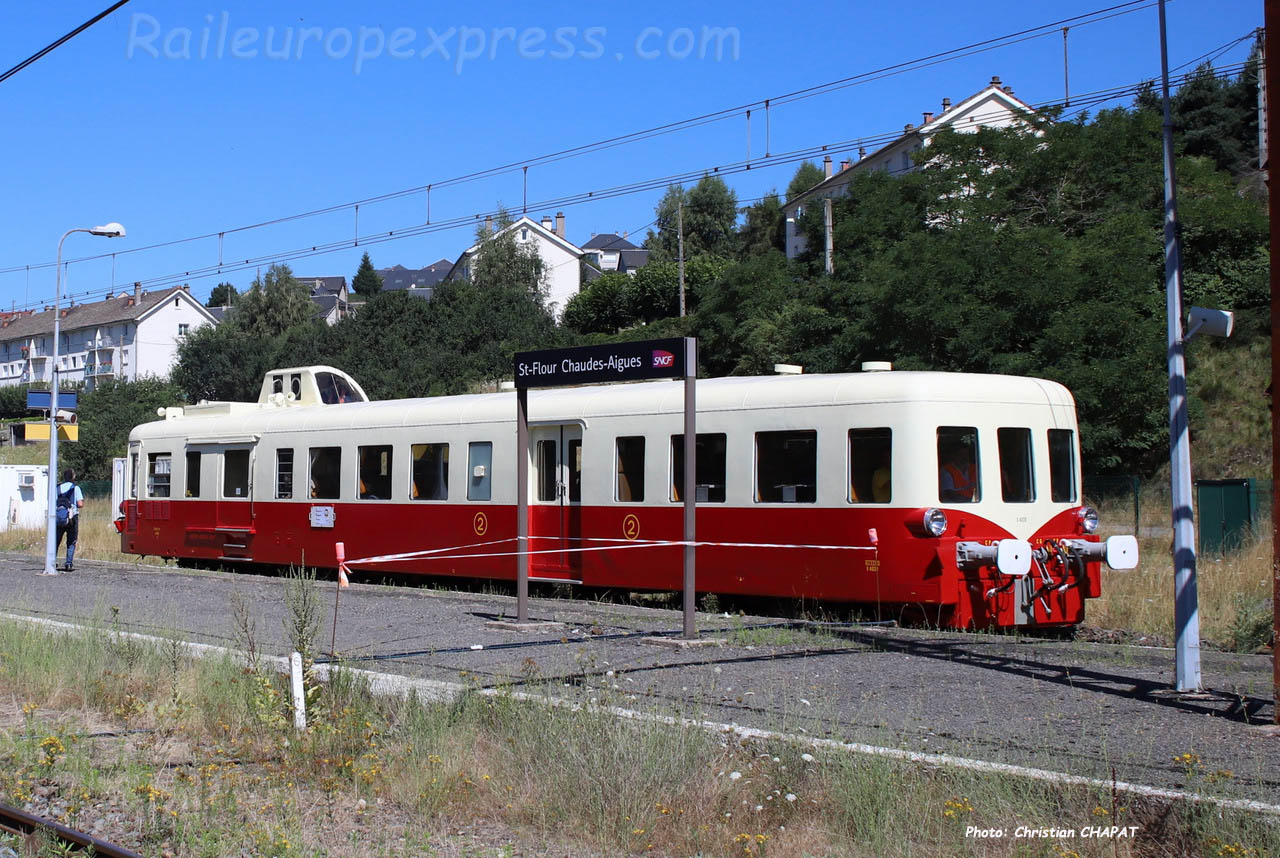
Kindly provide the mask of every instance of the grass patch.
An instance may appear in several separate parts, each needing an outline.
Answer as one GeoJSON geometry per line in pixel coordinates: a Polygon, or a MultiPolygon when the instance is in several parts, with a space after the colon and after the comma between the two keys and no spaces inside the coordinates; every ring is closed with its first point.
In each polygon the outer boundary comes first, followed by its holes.
{"type": "Polygon", "coordinates": [[[1093,825],[1137,825],[1137,838],[1122,845],[1125,855],[1280,855],[1280,833],[1274,823],[1241,813],[1116,797],[1104,789],[1068,788],[960,771],[941,770],[779,742],[750,742],[658,721],[621,719],[600,708],[573,708],[506,695],[465,691],[446,703],[372,696],[360,675],[340,668],[314,689],[307,733],[294,732],[283,677],[225,657],[194,660],[168,641],[153,646],[113,631],[108,618],[96,632],[52,633],[23,624],[0,623],[0,771],[0,800],[46,813],[147,854],[293,856],[503,855],[556,843],[561,854],[721,856],[791,856],[1111,855],[1115,842],[1072,839],[1026,840],[1011,836],[1017,826],[1075,829],[1093,825]],[[1008,829],[1002,840],[979,840],[965,834],[969,827],[1008,829]],[[457,830],[479,831],[459,847],[457,830]]]}

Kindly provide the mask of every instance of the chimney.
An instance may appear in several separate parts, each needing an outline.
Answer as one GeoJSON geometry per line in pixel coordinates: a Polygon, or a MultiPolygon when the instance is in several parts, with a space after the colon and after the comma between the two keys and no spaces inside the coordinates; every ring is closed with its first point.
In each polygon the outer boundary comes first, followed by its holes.
{"type": "Polygon", "coordinates": [[[950,97],[944,97],[942,100],[942,111],[945,112],[951,108],[952,103],[950,97]]]}
{"type": "Polygon", "coordinates": [[[484,230],[487,235],[491,235],[493,231],[493,219],[491,215],[486,215],[484,223],[484,230]]]}
{"type": "Polygon", "coordinates": [[[549,215],[544,215],[541,220],[541,224],[543,228],[549,231],[553,231],[553,224],[552,219],[549,215]]]}
{"type": "Polygon", "coordinates": [[[563,211],[558,211],[555,216],[555,233],[563,239],[566,238],[565,225],[565,217],[563,211]]]}
{"type": "Polygon", "coordinates": [[[1000,77],[997,75],[993,75],[990,81],[990,86],[1000,87],[1002,84],[1000,77]]]}
{"type": "Polygon", "coordinates": [[[184,292],[190,293],[190,288],[189,284],[184,284],[182,288],[184,292]]]}
{"type": "Polygon", "coordinates": [[[832,174],[832,158],[828,155],[824,157],[823,166],[824,176],[829,178],[832,174]]]}
{"type": "Polygon", "coordinates": [[[134,288],[133,302],[136,304],[140,302],[142,295],[142,290],[140,281],[135,281],[134,288]]]}
{"type": "Polygon", "coordinates": [[[839,168],[841,173],[850,167],[851,163],[848,159],[845,159],[840,162],[839,168]]]}
{"type": "Polygon", "coordinates": [[[60,310],[59,318],[64,320],[70,311],[70,308],[64,308],[60,310]]]}
{"type": "Polygon", "coordinates": [[[858,154],[860,161],[866,157],[866,150],[865,146],[860,146],[858,154]]]}
{"type": "Polygon", "coordinates": [[[1014,93],[1012,86],[1008,85],[1003,86],[1003,91],[1007,94],[1012,96],[1014,93]]]}
{"type": "Polygon", "coordinates": [[[933,113],[930,111],[926,111],[922,113],[923,117],[922,124],[926,124],[933,120],[933,113]]]}
{"type": "Polygon", "coordinates": [[[915,126],[910,123],[905,123],[903,130],[905,132],[909,132],[914,130],[915,126]]]}
{"type": "Polygon", "coordinates": [[[624,240],[628,239],[629,233],[629,231],[623,231],[625,232],[621,235],[624,240]]]}

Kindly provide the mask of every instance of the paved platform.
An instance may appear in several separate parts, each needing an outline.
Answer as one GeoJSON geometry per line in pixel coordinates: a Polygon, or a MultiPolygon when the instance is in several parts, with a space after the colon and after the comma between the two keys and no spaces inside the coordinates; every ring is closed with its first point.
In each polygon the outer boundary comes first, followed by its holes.
{"type": "MultiPolygon", "coordinates": [[[[828,626],[798,627],[780,618],[698,614],[700,637],[724,639],[720,646],[664,648],[645,644],[645,638],[678,638],[682,630],[680,611],[579,599],[533,598],[529,619],[558,626],[500,627],[515,618],[515,598],[505,593],[355,583],[341,593],[335,645],[341,658],[363,668],[480,686],[540,689],[761,729],[997,761],[1110,780],[1112,774],[1125,781],[1280,804],[1280,736],[1265,727],[1273,722],[1270,657],[1203,652],[1205,695],[1174,694],[1172,650],[997,635],[956,634],[887,627],[828,626]],[[1172,758],[1190,751],[1202,760],[1192,773],[1172,758]]],[[[0,554],[0,610],[74,622],[115,620],[123,629],[230,646],[237,642],[230,604],[237,593],[251,611],[262,651],[284,655],[285,582],[283,578],[82,561],[74,574],[41,578],[38,558],[0,554]]],[[[320,582],[324,611],[320,640],[326,648],[331,640],[335,583],[320,582]]]]}

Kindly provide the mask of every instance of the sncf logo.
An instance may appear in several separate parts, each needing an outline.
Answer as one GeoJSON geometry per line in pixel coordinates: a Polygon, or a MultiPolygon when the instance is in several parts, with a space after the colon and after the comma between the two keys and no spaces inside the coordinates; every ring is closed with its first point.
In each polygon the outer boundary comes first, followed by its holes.
{"type": "Polygon", "coordinates": [[[655,368],[666,368],[674,366],[674,354],[663,350],[655,350],[652,354],[652,366],[655,368]]]}

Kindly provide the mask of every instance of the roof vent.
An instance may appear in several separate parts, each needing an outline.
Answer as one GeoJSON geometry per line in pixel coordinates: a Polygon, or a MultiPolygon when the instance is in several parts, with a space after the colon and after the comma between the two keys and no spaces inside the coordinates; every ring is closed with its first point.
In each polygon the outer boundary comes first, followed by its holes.
{"type": "Polygon", "coordinates": [[[888,361],[864,361],[861,365],[862,372],[885,372],[892,371],[893,367],[892,363],[888,361]]]}
{"type": "Polygon", "coordinates": [[[779,363],[773,366],[774,372],[783,375],[798,375],[803,373],[803,367],[799,365],[779,363]]]}

